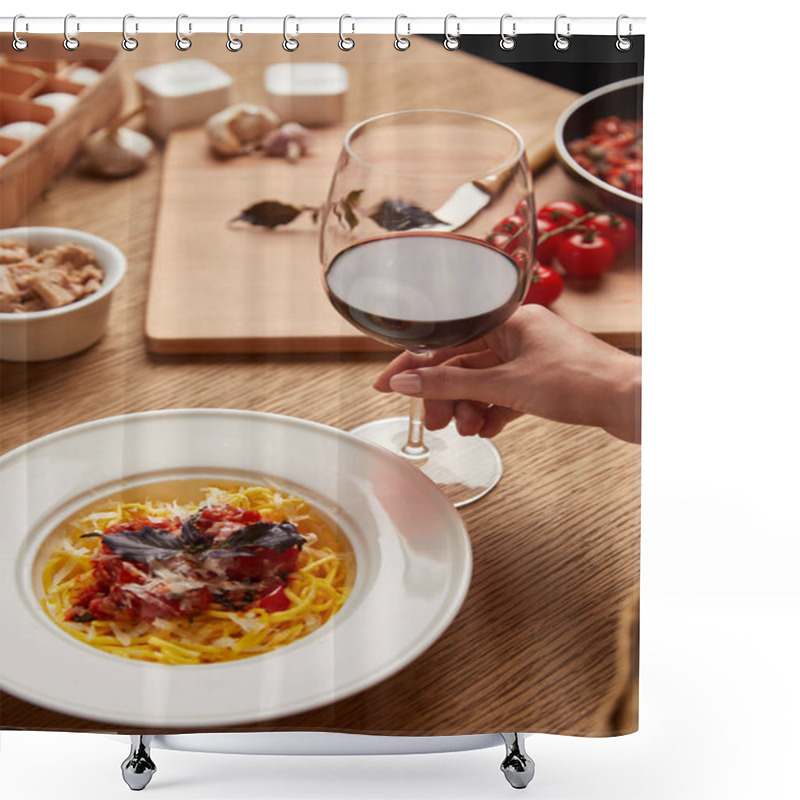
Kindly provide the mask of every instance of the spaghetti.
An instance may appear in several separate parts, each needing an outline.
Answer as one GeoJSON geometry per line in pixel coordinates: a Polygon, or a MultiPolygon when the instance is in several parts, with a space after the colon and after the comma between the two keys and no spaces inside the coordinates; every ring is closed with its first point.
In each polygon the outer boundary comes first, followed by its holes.
{"type": "Polygon", "coordinates": [[[57,530],[58,541],[42,569],[43,608],[62,629],[88,645],[117,656],[166,664],[194,664],[223,662],[267,653],[304,637],[329,621],[342,608],[351,588],[354,570],[353,555],[324,519],[302,499],[262,485],[222,487],[203,488],[201,502],[156,501],[107,503],[78,512],[57,530]]]}

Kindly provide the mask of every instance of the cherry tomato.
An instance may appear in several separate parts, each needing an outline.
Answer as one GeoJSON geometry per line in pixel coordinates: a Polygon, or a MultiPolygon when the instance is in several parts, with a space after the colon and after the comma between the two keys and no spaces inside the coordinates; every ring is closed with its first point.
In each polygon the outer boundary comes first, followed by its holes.
{"type": "Polygon", "coordinates": [[[574,277],[585,278],[598,276],[607,270],[614,261],[615,253],[613,245],[604,237],[593,231],[574,233],[565,238],[558,248],[557,257],[567,275],[574,277]]]}
{"type": "Polygon", "coordinates": [[[493,228],[492,232],[502,232],[507,233],[512,236],[522,230],[526,225],[526,219],[524,215],[512,214],[504,219],[493,228]]]}
{"type": "Polygon", "coordinates": [[[283,611],[289,608],[290,604],[290,599],[286,596],[283,585],[279,585],[259,600],[256,605],[270,612],[276,612],[283,611]]]}
{"type": "Polygon", "coordinates": [[[565,233],[557,234],[548,238],[543,243],[541,240],[542,236],[562,226],[551,220],[537,217],[536,221],[537,237],[538,241],[536,254],[538,262],[545,265],[549,265],[556,256],[559,245],[564,240],[565,233]]]}
{"type": "Polygon", "coordinates": [[[628,251],[633,247],[636,237],[636,228],[630,220],[620,215],[610,212],[604,212],[586,221],[587,227],[593,228],[612,244],[616,254],[620,255],[628,251]]]}
{"type": "Polygon", "coordinates": [[[500,231],[494,231],[487,236],[486,241],[494,247],[510,254],[513,253],[516,248],[516,240],[508,233],[500,231]]]}
{"type": "Polygon", "coordinates": [[[533,208],[532,204],[527,198],[523,198],[517,205],[514,213],[524,219],[528,219],[529,210],[533,208]]]}
{"type": "Polygon", "coordinates": [[[554,201],[546,204],[537,212],[537,219],[546,219],[555,222],[560,226],[566,225],[574,219],[582,216],[587,212],[584,208],[576,203],[570,201],[562,200],[560,201],[554,201]]]}
{"type": "Polygon", "coordinates": [[[533,303],[548,306],[552,304],[560,295],[563,289],[563,280],[558,273],[546,266],[536,264],[532,281],[522,304],[529,304],[533,303]]]}

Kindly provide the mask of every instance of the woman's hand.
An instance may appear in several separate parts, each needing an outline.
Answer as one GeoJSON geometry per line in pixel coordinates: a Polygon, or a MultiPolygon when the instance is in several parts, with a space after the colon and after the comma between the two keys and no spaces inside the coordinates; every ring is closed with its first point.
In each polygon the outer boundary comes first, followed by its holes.
{"type": "Polygon", "coordinates": [[[523,414],[530,414],[560,422],[601,427],[618,438],[631,442],[640,442],[641,359],[607,344],[541,306],[529,305],[522,307],[501,326],[479,339],[461,347],[438,351],[432,357],[406,353],[393,360],[375,381],[374,388],[383,392],[391,391],[425,399],[426,427],[432,430],[443,428],[454,417],[460,434],[493,437],[510,421],[523,414]]]}

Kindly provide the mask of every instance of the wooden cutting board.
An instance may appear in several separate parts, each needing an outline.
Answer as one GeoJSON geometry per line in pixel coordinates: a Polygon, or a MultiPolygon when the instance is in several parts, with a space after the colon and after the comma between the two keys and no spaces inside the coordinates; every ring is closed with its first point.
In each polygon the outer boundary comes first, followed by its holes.
{"type": "MultiPolygon", "coordinates": [[[[535,169],[551,157],[553,130],[558,115],[576,97],[572,92],[461,52],[449,52],[429,41],[415,41],[413,52],[398,53],[380,36],[359,38],[358,59],[346,61],[350,80],[344,125],[316,130],[313,153],[295,163],[253,155],[220,162],[210,154],[203,129],[178,130],[169,137],[164,157],[159,217],[150,278],[146,322],[147,348],[156,353],[236,353],[348,351],[386,349],[349,326],[331,307],[323,289],[318,252],[318,230],[307,214],[287,227],[273,231],[232,227],[227,223],[249,205],[268,198],[297,205],[319,206],[324,200],[346,130],[358,120],[391,110],[419,107],[456,108],[496,116],[516,127],[526,139],[529,160],[535,169]]],[[[239,99],[263,103],[260,79],[265,62],[226,62],[223,67],[233,75],[239,99]]],[[[334,60],[328,40],[324,48],[311,37],[303,43],[305,60],[334,60]]],[[[582,325],[592,330],[592,320],[583,314],[582,325]]]]}

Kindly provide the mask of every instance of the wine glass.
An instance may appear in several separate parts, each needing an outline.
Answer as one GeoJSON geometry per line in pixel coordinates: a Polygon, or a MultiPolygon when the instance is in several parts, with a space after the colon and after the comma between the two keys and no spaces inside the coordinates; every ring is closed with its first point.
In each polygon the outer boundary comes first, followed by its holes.
{"type": "MultiPolygon", "coordinates": [[[[532,235],[533,204],[531,181],[522,137],[508,125],[481,115],[454,110],[422,109],[387,113],[359,123],[347,133],[321,217],[321,254],[326,292],[337,311],[359,330],[387,344],[419,354],[462,345],[477,338],[503,323],[521,303],[529,284],[535,239],[532,235]]],[[[424,432],[424,401],[412,398],[410,418],[383,419],[357,426],[352,433],[381,445],[417,464],[460,507],[490,492],[502,476],[502,463],[495,445],[487,439],[460,436],[453,422],[444,430],[424,432]]]]}

